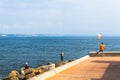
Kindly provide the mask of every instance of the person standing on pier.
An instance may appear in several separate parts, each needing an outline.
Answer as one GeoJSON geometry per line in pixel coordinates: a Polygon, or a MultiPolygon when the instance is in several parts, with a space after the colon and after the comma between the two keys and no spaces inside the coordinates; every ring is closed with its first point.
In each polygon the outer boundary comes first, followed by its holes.
{"type": "Polygon", "coordinates": [[[64,54],[63,51],[60,55],[61,57],[61,61],[63,61],[64,54]]]}

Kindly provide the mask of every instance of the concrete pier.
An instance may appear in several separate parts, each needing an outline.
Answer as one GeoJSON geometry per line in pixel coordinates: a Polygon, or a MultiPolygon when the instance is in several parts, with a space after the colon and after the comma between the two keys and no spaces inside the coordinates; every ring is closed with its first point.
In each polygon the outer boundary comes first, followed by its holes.
{"type": "Polygon", "coordinates": [[[97,52],[95,51],[91,52],[90,52],[87,54],[91,57],[104,57],[102,56],[107,57],[118,57],[119,56],[120,58],[120,51],[104,51],[103,53],[101,52],[97,54],[97,52]]]}
{"type": "Polygon", "coordinates": [[[82,58],[83,59],[79,59],[68,64],[62,66],[56,70],[52,70],[52,72],[50,71],[44,74],[41,74],[44,76],[39,75],[28,80],[120,80],[120,52],[116,51],[107,51],[105,52],[103,53],[105,54],[97,54],[96,56],[96,52],[90,52],[88,53],[90,57],[87,56],[82,58]]]}
{"type": "Polygon", "coordinates": [[[47,79],[45,80],[120,80],[120,57],[89,57],[89,58],[74,66],[61,72],[54,76],[47,79]]]}
{"type": "Polygon", "coordinates": [[[44,73],[36,76],[32,78],[28,79],[29,80],[46,80],[48,78],[58,74],[63,71],[69,68],[74,66],[74,65],[78,64],[83,61],[89,57],[88,55],[87,55],[83,57],[74,61],[68,63],[62,66],[58,67],[54,69],[44,73]]]}

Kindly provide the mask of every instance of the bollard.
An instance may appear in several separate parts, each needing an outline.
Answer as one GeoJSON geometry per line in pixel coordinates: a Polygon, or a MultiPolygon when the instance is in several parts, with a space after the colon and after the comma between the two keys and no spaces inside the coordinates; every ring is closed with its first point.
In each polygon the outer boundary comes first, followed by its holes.
{"type": "Polygon", "coordinates": [[[61,57],[61,61],[63,61],[64,52],[63,54],[63,51],[60,55],[61,57]]]}

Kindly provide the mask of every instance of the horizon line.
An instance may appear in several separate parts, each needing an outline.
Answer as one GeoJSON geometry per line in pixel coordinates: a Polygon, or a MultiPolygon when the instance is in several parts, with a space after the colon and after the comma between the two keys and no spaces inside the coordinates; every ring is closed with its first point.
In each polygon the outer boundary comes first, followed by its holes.
{"type": "MultiPolygon", "coordinates": [[[[20,33],[22,34],[0,34],[0,36],[11,36],[9,35],[13,36],[11,35],[15,36],[19,35],[20,36],[21,35],[22,36],[26,35],[24,36],[98,36],[96,35],[80,35],[76,34],[78,35],[72,34],[24,34],[20,33]]],[[[115,37],[113,36],[117,37],[120,37],[120,35],[102,35],[105,37],[115,37]]]]}

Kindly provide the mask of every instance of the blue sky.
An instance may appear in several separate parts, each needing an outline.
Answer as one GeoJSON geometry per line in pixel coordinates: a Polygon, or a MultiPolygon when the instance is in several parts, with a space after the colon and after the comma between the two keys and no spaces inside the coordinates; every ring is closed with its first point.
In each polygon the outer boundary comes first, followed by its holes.
{"type": "Polygon", "coordinates": [[[69,35],[97,35],[95,34],[102,33],[103,35],[110,36],[119,36],[120,34],[120,1],[118,0],[0,0],[0,34],[50,34],[69,35]]]}

